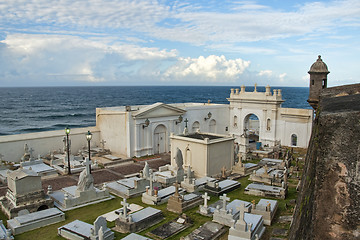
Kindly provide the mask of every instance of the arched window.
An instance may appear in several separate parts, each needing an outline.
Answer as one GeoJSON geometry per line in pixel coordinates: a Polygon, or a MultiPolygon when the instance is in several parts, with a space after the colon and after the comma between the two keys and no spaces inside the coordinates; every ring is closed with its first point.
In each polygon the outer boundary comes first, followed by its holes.
{"type": "Polygon", "coordinates": [[[234,117],[234,123],[233,124],[234,128],[237,128],[237,125],[238,119],[236,115],[234,117]]]}
{"type": "Polygon", "coordinates": [[[269,131],[270,131],[271,127],[270,129],[271,124],[271,120],[268,118],[266,124],[266,130],[269,131]]]}
{"type": "Polygon", "coordinates": [[[296,134],[292,134],[291,137],[291,145],[293,146],[297,146],[297,135],[296,134]]]}
{"type": "Polygon", "coordinates": [[[200,125],[198,121],[195,121],[192,126],[192,132],[198,132],[196,131],[200,130],[200,125]]]}

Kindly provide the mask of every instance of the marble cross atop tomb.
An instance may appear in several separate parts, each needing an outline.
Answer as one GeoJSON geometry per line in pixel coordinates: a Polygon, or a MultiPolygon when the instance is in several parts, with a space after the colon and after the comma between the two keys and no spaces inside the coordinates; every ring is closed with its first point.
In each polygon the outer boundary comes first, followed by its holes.
{"type": "Polygon", "coordinates": [[[223,202],[223,206],[222,209],[226,211],[226,207],[227,201],[230,201],[230,198],[226,196],[228,195],[224,194],[223,195],[219,197],[223,202]]]}
{"type": "Polygon", "coordinates": [[[126,198],[123,198],[123,202],[122,200],[121,203],[123,206],[123,210],[122,217],[125,218],[127,217],[128,207],[129,207],[129,203],[127,203],[126,198]]]}
{"type": "Polygon", "coordinates": [[[105,148],[105,145],[106,141],[104,139],[100,141],[101,147],[102,145],[102,150],[106,149],[105,148]]]}
{"type": "Polygon", "coordinates": [[[207,203],[208,205],[208,200],[210,200],[210,195],[209,197],[206,191],[203,196],[202,194],[202,198],[204,199],[204,205],[202,205],[206,208],[208,206],[207,203]]]}

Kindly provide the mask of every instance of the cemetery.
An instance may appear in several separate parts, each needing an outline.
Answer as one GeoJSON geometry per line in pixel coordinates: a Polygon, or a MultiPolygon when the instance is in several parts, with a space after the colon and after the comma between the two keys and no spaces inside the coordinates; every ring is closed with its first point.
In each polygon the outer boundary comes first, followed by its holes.
{"type": "MultiPolygon", "coordinates": [[[[8,230],[4,229],[4,237],[7,233],[12,240],[15,234],[17,239],[27,239],[28,234],[35,232],[41,233],[47,229],[53,229],[54,233],[67,239],[101,239],[140,239],[177,239],[181,236],[185,239],[254,239],[262,239],[266,236],[270,236],[274,232],[268,229],[279,216],[279,210],[283,214],[293,209],[294,205],[287,200],[281,200],[290,197],[294,200],[295,185],[298,181],[298,174],[289,174],[286,168],[282,171],[285,161],[280,159],[239,160],[236,164],[248,165],[263,176],[265,172],[273,170],[279,175],[283,174],[280,187],[265,181],[254,181],[253,177],[245,172],[236,180],[228,179],[239,171],[230,172],[221,167],[216,177],[205,176],[197,178],[190,165],[185,166],[182,151],[179,149],[173,159],[175,164],[171,164],[160,166],[158,171],[150,167],[147,161],[142,164],[137,176],[130,170],[129,174],[122,172],[123,178],[101,183],[94,179],[100,169],[91,169],[92,165],[88,158],[82,161],[82,170],[78,176],[77,184],[53,190],[51,185],[42,186],[41,182],[50,180],[56,176],[43,179],[42,175],[29,168],[23,167],[7,173],[8,192],[2,199],[3,212],[9,211],[4,208],[9,202],[18,207],[23,206],[16,214],[14,209],[12,219],[7,221],[8,230]],[[51,202],[46,204],[40,203],[46,210],[38,211],[40,206],[35,207],[31,205],[45,200],[51,202]],[[23,197],[29,194],[36,197],[37,201],[31,201],[23,197]],[[28,182],[32,182],[31,187],[22,188],[24,179],[28,182]],[[163,177],[166,170],[172,172],[167,177],[159,178],[161,172],[163,177]],[[262,199],[263,195],[274,199],[262,199]],[[285,180],[287,187],[282,189],[285,180]],[[53,207],[54,201],[59,210],[53,207]],[[280,202],[273,200],[280,197],[280,202]],[[111,197],[110,192],[116,195],[111,197]]],[[[25,163],[36,162],[30,158],[25,163]]],[[[171,163],[171,156],[168,155],[168,163],[171,163]]],[[[132,163],[122,168],[127,169],[132,163]]],[[[119,169],[118,165],[112,169],[119,169]]]]}
{"type": "MultiPolygon", "coordinates": [[[[109,140],[100,139],[111,134],[107,131],[94,134],[100,147],[93,145],[91,149],[80,145],[77,141],[70,142],[68,134],[62,138],[62,147],[34,160],[33,152],[39,145],[30,146],[25,142],[23,154],[19,162],[1,166],[0,177],[3,183],[7,185],[0,202],[2,209],[0,216],[5,224],[3,230],[4,239],[30,239],[39,235],[51,238],[57,235],[67,239],[130,239],[134,240],[153,239],[270,239],[270,237],[280,237],[274,229],[279,229],[286,232],[295,206],[296,187],[299,183],[305,152],[302,148],[291,149],[280,145],[279,141],[266,139],[266,146],[249,142],[249,136],[257,132],[252,129],[245,129],[242,135],[208,132],[202,132],[195,127],[189,131],[186,118],[184,133],[164,135],[164,125],[159,124],[156,128],[158,140],[167,139],[167,143],[158,143],[162,153],[140,157],[147,150],[140,148],[140,143],[133,149],[128,150],[135,153],[133,158],[105,149],[105,142],[114,150],[114,144],[109,140]]],[[[149,123],[144,120],[145,116],[160,114],[185,114],[183,110],[166,104],[159,103],[137,110],[134,116],[139,129],[148,130],[149,123]]],[[[244,92],[232,92],[230,100],[234,106],[241,102],[244,92]]],[[[282,101],[279,91],[273,96],[267,91],[263,99],[270,97],[279,105],[282,101]]],[[[212,115],[209,111],[203,121],[211,119],[212,115]]],[[[251,128],[253,123],[247,122],[245,127],[251,128]]],[[[99,115],[104,114],[103,110],[98,110],[99,115]]],[[[85,137],[92,136],[89,131],[85,137]]]]}

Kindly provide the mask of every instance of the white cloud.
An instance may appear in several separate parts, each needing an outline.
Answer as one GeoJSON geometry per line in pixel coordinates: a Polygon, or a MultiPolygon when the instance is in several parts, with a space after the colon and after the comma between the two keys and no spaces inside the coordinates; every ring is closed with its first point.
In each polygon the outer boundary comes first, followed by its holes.
{"type": "Polygon", "coordinates": [[[251,61],[245,61],[241,59],[228,60],[223,56],[219,56],[211,55],[207,57],[201,56],[197,58],[179,58],[177,63],[170,67],[164,72],[163,76],[163,80],[173,80],[190,81],[221,82],[233,82],[238,79],[243,72],[249,67],[251,61]]]}
{"type": "Polygon", "coordinates": [[[256,75],[261,76],[268,76],[268,77],[272,76],[273,72],[270,70],[262,70],[256,75]]]}
{"type": "Polygon", "coordinates": [[[120,81],[127,76],[137,73],[149,63],[160,63],[163,61],[172,61],[176,60],[177,54],[176,50],[172,50],[168,51],[163,49],[142,47],[134,45],[128,45],[119,43],[109,44],[105,41],[100,41],[100,39],[85,39],[73,36],[14,34],[7,36],[5,40],[0,41],[0,59],[3,64],[0,65],[0,81],[18,78],[27,79],[31,76],[35,78],[44,78],[44,80],[60,82],[63,80],[70,81],[96,82],[113,81],[120,81]]]}
{"type": "Polygon", "coordinates": [[[281,73],[283,74],[279,74],[279,80],[282,84],[284,82],[285,78],[287,75],[286,73],[281,73]]]}
{"type": "MultiPolygon", "coordinates": [[[[203,44],[211,42],[219,42],[230,43],[256,41],[297,36],[313,33],[329,33],[334,28],[359,25],[360,7],[360,0],[350,0],[307,3],[300,5],[292,10],[277,9],[251,1],[240,2],[230,4],[227,11],[217,12],[211,11],[205,6],[201,6],[197,3],[178,4],[176,1],[168,6],[157,1],[120,1],[112,0],[106,1],[96,0],[80,1],[64,0],[56,2],[45,0],[13,0],[4,2],[0,10],[0,28],[16,28],[23,25],[29,26],[29,31],[50,31],[83,31],[87,29],[91,32],[119,35],[130,33],[142,33],[155,38],[199,44],[203,44]]],[[[143,41],[140,37],[137,41],[143,41]]]]}

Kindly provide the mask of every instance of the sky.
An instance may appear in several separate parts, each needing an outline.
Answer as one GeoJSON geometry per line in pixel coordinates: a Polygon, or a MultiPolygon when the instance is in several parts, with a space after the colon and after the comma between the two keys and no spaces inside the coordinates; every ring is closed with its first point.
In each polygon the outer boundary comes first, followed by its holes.
{"type": "Polygon", "coordinates": [[[199,86],[204,85],[224,86],[259,85],[305,87],[309,86],[309,70],[320,54],[330,72],[328,79],[328,86],[356,83],[360,83],[360,0],[315,1],[277,0],[248,1],[208,0],[181,1],[109,0],[0,0],[0,87],[55,86],[179,85],[199,86]]]}

